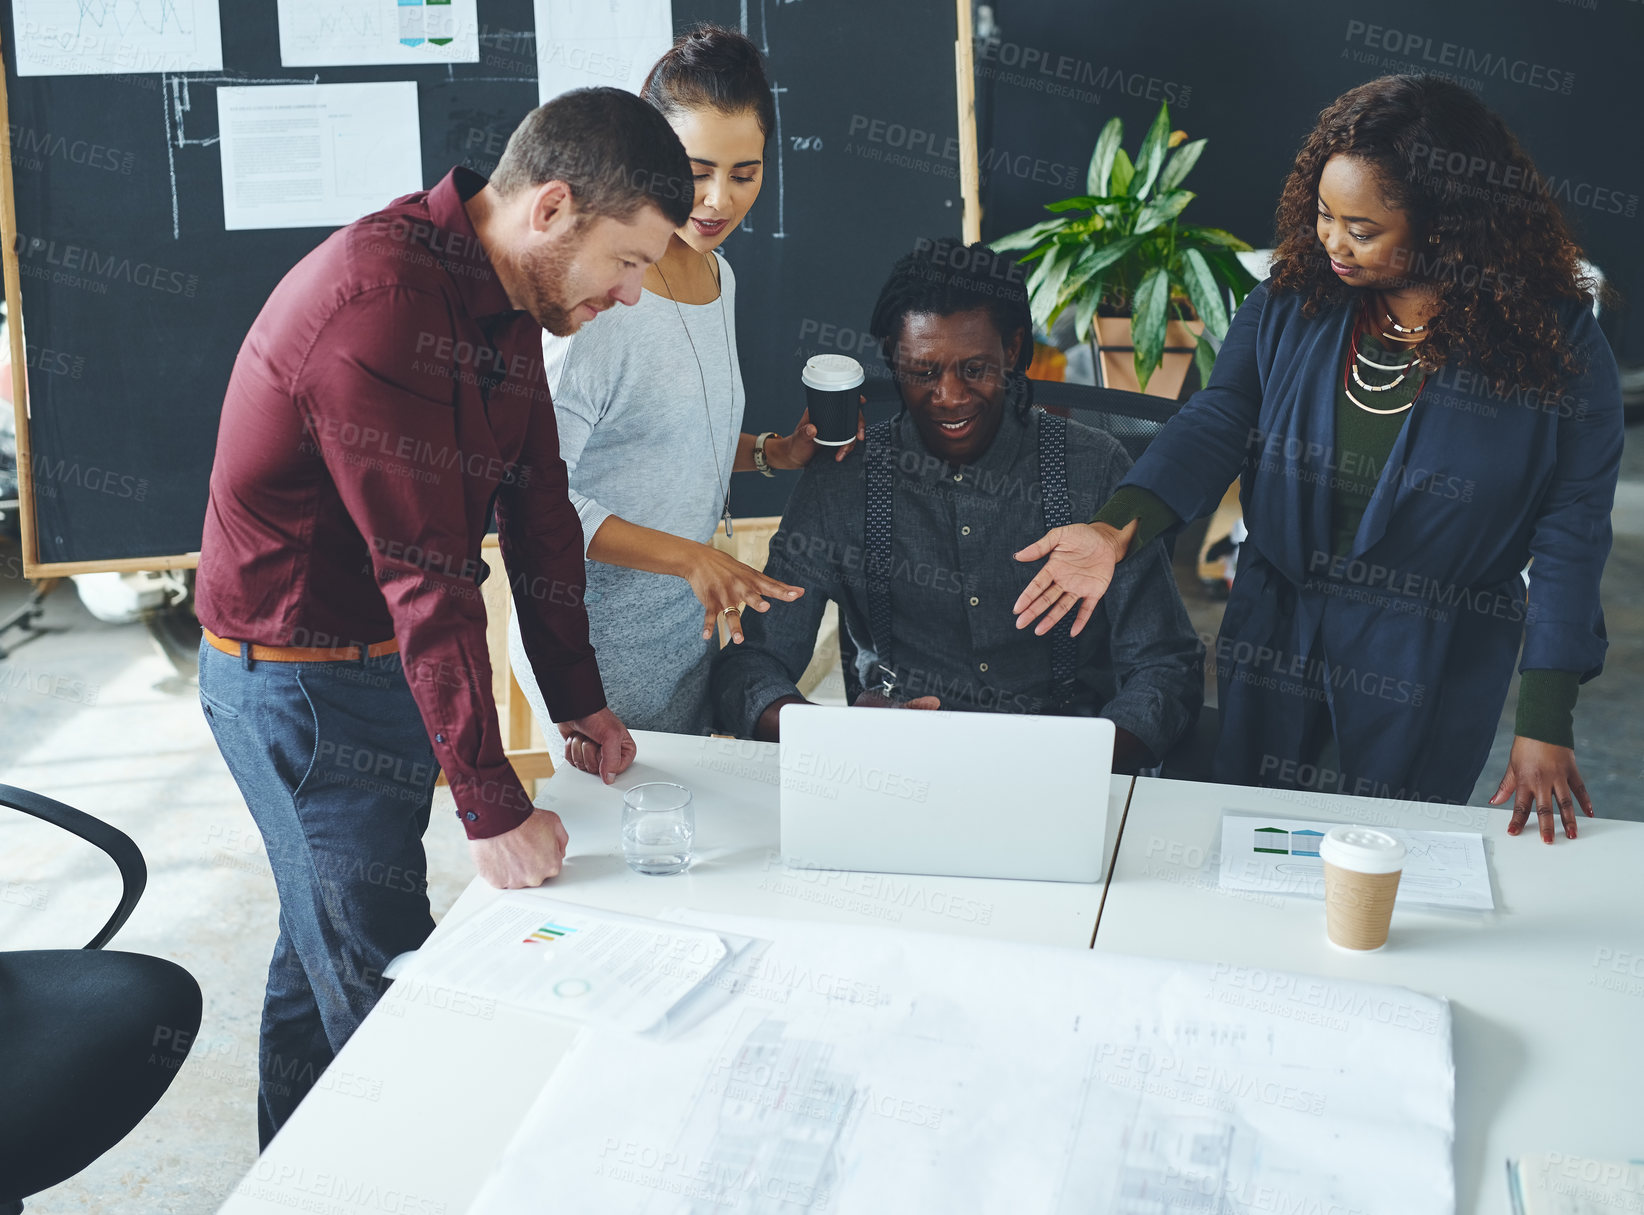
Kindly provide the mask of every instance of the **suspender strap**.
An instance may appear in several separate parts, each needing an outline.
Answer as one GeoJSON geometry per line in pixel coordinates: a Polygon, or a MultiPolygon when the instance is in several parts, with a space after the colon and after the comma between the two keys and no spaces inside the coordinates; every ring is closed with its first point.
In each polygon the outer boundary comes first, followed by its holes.
{"type": "MultiPolygon", "coordinates": [[[[892,622],[890,584],[892,521],[892,471],[895,458],[891,420],[870,425],[866,433],[865,589],[872,640],[877,659],[869,674],[869,684],[889,697],[899,683],[892,659],[892,622]]],[[[1059,416],[1038,411],[1039,432],[1038,458],[1044,526],[1048,529],[1067,525],[1072,519],[1066,472],[1066,421],[1059,416]]],[[[1076,687],[1077,641],[1071,636],[1072,614],[1051,631],[1053,703],[1064,710],[1073,700],[1076,687]]]]}
{"type": "MultiPolygon", "coordinates": [[[[1066,421],[1062,416],[1036,410],[1038,421],[1038,462],[1044,525],[1047,530],[1068,525],[1072,519],[1067,483],[1066,456],[1066,421]]],[[[1058,708],[1065,709],[1072,703],[1076,687],[1077,643],[1071,632],[1075,612],[1071,612],[1051,631],[1053,700],[1058,708]]]]}
{"type": "Polygon", "coordinates": [[[894,450],[892,439],[893,420],[886,420],[867,427],[865,459],[866,493],[865,533],[865,590],[872,641],[877,661],[870,670],[867,685],[890,696],[899,680],[892,664],[892,621],[890,587],[893,494],[891,481],[894,450]]]}

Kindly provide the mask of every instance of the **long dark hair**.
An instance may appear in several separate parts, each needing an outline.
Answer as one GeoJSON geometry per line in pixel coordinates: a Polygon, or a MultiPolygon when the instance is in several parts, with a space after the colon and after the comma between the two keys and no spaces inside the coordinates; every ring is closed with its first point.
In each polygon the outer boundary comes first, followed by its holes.
{"type": "Polygon", "coordinates": [[[1573,299],[1586,303],[1596,284],[1581,268],[1581,254],[1544,179],[1503,121],[1466,88],[1431,75],[1399,75],[1377,78],[1346,92],[1321,113],[1286,182],[1276,214],[1277,246],[1271,290],[1301,294],[1306,316],[1359,296],[1336,277],[1316,233],[1318,185],[1326,162],[1334,155],[1348,155],[1374,167],[1387,205],[1409,216],[1414,247],[1408,251],[1408,279],[1437,287],[1439,309],[1428,323],[1428,338],[1415,349],[1429,371],[1450,360],[1471,361],[1491,380],[1553,391],[1583,368],[1558,319],[1559,304],[1573,299]]]}
{"type": "Polygon", "coordinates": [[[734,30],[710,24],[700,24],[680,36],[649,71],[639,94],[669,119],[682,110],[709,108],[727,116],[752,112],[767,140],[775,128],[775,110],[773,97],[760,51],[746,36],[734,30]]]}

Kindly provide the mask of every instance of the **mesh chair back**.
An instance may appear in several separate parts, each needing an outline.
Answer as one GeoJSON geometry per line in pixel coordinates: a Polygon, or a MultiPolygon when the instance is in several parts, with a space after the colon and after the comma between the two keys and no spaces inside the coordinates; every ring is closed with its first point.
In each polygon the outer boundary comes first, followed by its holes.
{"type": "Polygon", "coordinates": [[[1180,408],[1180,402],[1140,393],[1052,381],[1034,381],[1034,401],[1051,411],[1070,417],[1082,424],[1109,434],[1123,447],[1133,463],[1180,408]]]}

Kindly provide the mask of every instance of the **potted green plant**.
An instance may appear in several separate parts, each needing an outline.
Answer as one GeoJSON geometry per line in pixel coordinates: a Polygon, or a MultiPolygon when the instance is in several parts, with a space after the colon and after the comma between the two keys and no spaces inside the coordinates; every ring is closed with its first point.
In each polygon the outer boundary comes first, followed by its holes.
{"type": "Polygon", "coordinates": [[[1100,133],[1087,171],[1087,193],[1047,204],[1056,217],[990,242],[995,251],[1027,250],[1020,263],[1038,262],[1025,280],[1034,322],[1048,329],[1066,307],[1073,306],[1075,338],[1091,341],[1101,383],[1127,387],[1123,363],[1102,355],[1133,347],[1134,384],[1144,391],[1169,351],[1178,350],[1179,373],[1162,377],[1154,392],[1175,397],[1186,375],[1188,348],[1206,382],[1216,354],[1205,333],[1221,341],[1229,324],[1228,294],[1236,307],[1257,282],[1234,255],[1252,246],[1222,229],[1181,224],[1179,216],[1196,195],[1181,184],[1202,153],[1207,140],[1186,141],[1185,132],[1171,132],[1168,107],[1162,104],[1133,161],[1122,148],[1122,119],[1110,118],[1100,133]]]}

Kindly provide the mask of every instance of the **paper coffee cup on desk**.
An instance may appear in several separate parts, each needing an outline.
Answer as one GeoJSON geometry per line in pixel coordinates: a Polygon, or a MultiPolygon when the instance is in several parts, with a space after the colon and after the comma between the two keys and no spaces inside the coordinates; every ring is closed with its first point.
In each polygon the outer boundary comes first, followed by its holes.
{"type": "Polygon", "coordinates": [[[805,387],[810,420],[817,428],[816,442],[823,445],[842,446],[856,439],[859,410],[859,390],[865,379],[863,368],[855,358],[839,354],[821,354],[810,357],[802,370],[801,379],[805,387]]]}
{"type": "Polygon", "coordinates": [[[1318,849],[1324,866],[1327,931],[1329,941],[1340,948],[1357,951],[1374,951],[1385,945],[1406,851],[1405,845],[1390,835],[1370,828],[1341,826],[1327,831],[1318,849]]]}

